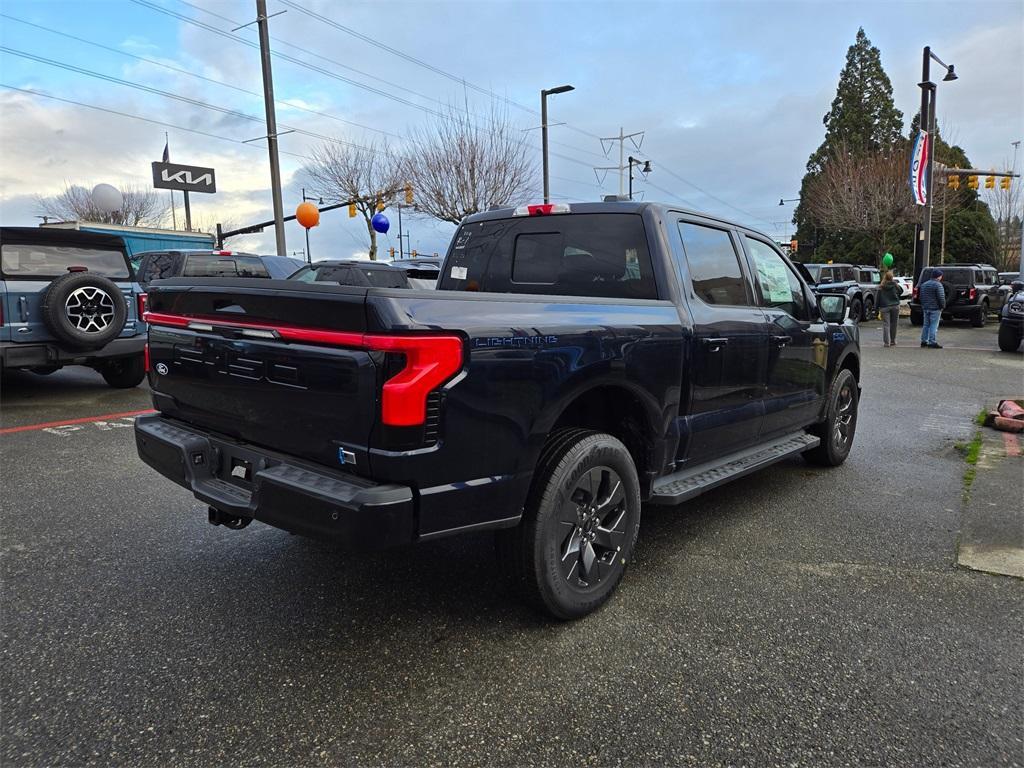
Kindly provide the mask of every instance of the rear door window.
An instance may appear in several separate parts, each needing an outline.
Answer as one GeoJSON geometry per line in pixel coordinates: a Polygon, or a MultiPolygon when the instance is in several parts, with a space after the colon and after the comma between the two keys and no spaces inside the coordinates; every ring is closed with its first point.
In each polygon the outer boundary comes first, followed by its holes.
{"type": "Polygon", "coordinates": [[[211,254],[194,254],[187,257],[183,276],[190,277],[246,277],[269,278],[269,273],[258,257],[234,255],[230,256],[222,256],[211,254]]]}
{"type": "Polygon", "coordinates": [[[726,230],[680,221],[679,228],[683,243],[690,279],[695,295],[707,304],[736,306],[747,305],[751,303],[737,253],[730,233],[726,230]]]}
{"type": "Polygon", "coordinates": [[[494,220],[463,225],[456,234],[437,287],[442,290],[478,291],[616,298],[655,299],[658,295],[642,217],[635,214],[570,214],[494,220]]]}
{"type": "Polygon", "coordinates": [[[4,243],[0,249],[0,265],[4,278],[11,279],[25,278],[30,279],[53,278],[67,273],[69,266],[85,266],[90,273],[116,280],[129,280],[128,265],[124,254],[121,250],[84,248],[71,246],[41,245],[14,243],[4,243]]]}

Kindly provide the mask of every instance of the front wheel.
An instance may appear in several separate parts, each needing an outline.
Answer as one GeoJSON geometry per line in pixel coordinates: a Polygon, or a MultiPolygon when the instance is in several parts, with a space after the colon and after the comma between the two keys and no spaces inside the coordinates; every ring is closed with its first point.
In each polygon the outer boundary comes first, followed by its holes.
{"type": "Polygon", "coordinates": [[[1016,352],[1020,344],[1022,336],[1020,331],[1006,323],[1001,323],[999,328],[998,339],[998,344],[1001,351],[1008,352],[1016,352]]]}
{"type": "Polygon", "coordinates": [[[118,358],[105,362],[99,369],[99,371],[108,385],[113,388],[130,388],[138,386],[145,377],[145,363],[143,355],[137,355],[132,357],[118,358]]]}
{"type": "Polygon", "coordinates": [[[864,302],[863,319],[865,321],[869,321],[875,319],[875,313],[874,302],[869,296],[864,302]]]}
{"type": "Polygon", "coordinates": [[[854,299],[850,306],[849,315],[851,320],[855,323],[859,323],[862,320],[863,304],[860,299],[854,299]]]}
{"type": "Polygon", "coordinates": [[[847,369],[840,369],[829,390],[826,418],[809,430],[822,440],[817,447],[804,453],[804,457],[809,463],[825,466],[839,466],[845,461],[851,449],[856,429],[859,400],[857,382],[851,371],[847,369]]]}
{"type": "Polygon", "coordinates": [[[525,598],[552,616],[564,620],[579,618],[597,609],[608,599],[621,580],[635,545],[640,525],[640,489],[635,465],[626,447],[612,435],[579,429],[566,429],[553,432],[540,456],[520,527],[498,532],[498,552],[525,598]]]}

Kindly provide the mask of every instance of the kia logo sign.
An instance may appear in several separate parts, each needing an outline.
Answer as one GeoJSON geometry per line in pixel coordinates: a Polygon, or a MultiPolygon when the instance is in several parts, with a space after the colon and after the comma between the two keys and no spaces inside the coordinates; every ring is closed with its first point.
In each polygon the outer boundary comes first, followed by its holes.
{"type": "Polygon", "coordinates": [[[216,191],[214,169],[161,162],[152,162],[153,186],[157,188],[205,193],[212,193],[216,191]]]}

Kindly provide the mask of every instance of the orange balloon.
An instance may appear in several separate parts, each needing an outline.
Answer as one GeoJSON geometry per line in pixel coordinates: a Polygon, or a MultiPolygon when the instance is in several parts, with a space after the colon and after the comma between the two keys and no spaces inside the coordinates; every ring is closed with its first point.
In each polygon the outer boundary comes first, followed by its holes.
{"type": "Polygon", "coordinates": [[[307,201],[299,204],[296,210],[296,220],[304,227],[308,229],[319,225],[320,213],[317,207],[312,203],[307,201]]]}

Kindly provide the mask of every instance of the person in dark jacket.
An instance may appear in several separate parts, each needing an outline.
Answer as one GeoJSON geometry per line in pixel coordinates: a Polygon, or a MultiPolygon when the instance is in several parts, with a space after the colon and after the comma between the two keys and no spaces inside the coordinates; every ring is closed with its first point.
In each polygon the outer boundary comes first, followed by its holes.
{"type": "Polygon", "coordinates": [[[939,349],[943,348],[937,342],[937,332],[942,310],[945,306],[945,290],[942,284],[943,276],[942,270],[936,269],[932,271],[931,278],[922,284],[919,289],[919,299],[921,304],[923,316],[923,323],[921,337],[921,347],[939,349]]]}
{"type": "Polygon", "coordinates": [[[902,288],[895,280],[891,270],[885,272],[878,291],[877,304],[883,324],[883,343],[885,347],[895,346],[900,303],[903,292],[902,288]]]}

